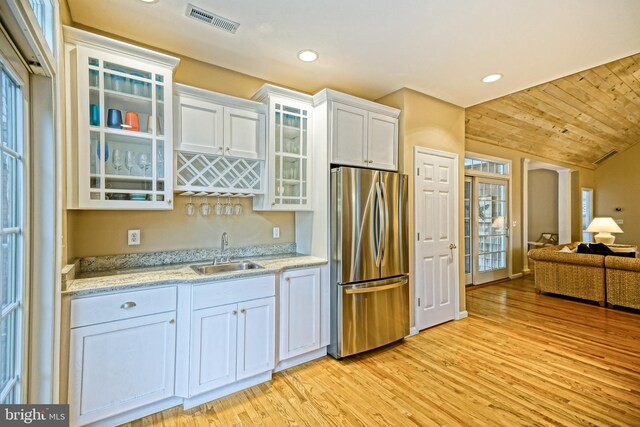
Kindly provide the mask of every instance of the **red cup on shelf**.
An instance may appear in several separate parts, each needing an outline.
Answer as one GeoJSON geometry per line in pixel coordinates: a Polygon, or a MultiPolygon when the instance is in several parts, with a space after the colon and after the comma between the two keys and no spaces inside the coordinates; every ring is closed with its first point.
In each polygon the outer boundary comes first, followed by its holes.
{"type": "Polygon", "coordinates": [[[138,114],[135,112],[126,112],[125,117],[125,122],[122,128],[133,131],[138,131],[140,130],[139,119],[138,114]]]}

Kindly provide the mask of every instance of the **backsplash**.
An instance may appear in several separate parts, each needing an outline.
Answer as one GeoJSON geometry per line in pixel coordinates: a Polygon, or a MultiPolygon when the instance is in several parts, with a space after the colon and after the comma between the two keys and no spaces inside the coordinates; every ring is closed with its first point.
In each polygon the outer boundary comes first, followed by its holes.
{"type": "MultiPolygon", "coordinates": [[[[221,248],[209,249],[195,249],[136,253],[80,258],[80,273],[88,273],[104,271],[124,270],[184,263],[209,261],[221,255],[221,248]]],[[[296,253],[296,243],[286,243],[284,244],[275,244],[226,248],[223,255],[235,258],[242,258],[296,253]]]]}

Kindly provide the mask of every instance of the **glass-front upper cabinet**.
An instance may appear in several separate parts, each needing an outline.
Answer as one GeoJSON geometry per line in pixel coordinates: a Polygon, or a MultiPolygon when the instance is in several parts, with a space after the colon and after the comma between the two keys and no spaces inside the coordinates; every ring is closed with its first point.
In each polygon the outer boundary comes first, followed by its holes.
{"type": "Polygon", "coordinates": [[[269,184],[266,197],[258,197],[254,199],[254,209],[261,210],[283,210],[302,211],[311,209],[310,187],[312,147],[312,116],[311,97],[306,95],[271,86],[267,84],[254,98],[268,103],[269,107],[269,162],[268,166],[269,184]],[[284,92],[292,97],[283,96],[279,92],[284,92]]]}
{"type": "MultiPolygon", "coordinates": [[[[147,50],[128,45],[126,50],[120,53],[93,46],[78,44],[67,48],[68,58],[73,68],[71,86],[75,88],[75,108],[70,110],[77,120],[75,160],[77,171],[72,190],[78,191],[72,199],[71,208],[112,209],[172,209],[173,187],[172,75],[177,60],[172,59],[165,65],[130,54],[138,48],[148,54],[147,50]]],[[[92,39],[100,36],[91,35],[92,39]]]]}

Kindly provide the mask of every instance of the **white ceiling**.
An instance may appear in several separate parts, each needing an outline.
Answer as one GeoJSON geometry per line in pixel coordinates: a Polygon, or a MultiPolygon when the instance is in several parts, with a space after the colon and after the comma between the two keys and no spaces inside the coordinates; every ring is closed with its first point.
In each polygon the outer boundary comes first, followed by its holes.
{"type": "Polygon", "coordinates": [[[195,5],[240,23],[237,33],[233,35],[186,17],[187,0],[162,0],[152,5],[136,0],[68,0],[73,21],[136,41],[311,93],[329,87],[373,100],[405,86],[463,107],[470,106],[630,55],[640,52],[640,0],[283,0],[189,0],[195,5]],[[296,57],[297,52],[307,48],[319,51],[320,59],[313,63],[301,63],[296,57]],[[495,72],[502,73],[505,77],[492,85],[480,82],[483,76],[495,72]]]}

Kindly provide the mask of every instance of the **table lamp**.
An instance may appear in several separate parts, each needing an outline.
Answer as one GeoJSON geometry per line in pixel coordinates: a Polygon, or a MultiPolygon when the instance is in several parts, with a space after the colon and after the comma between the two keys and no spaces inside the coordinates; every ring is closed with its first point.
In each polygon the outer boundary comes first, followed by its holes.
{"type": "Polygon", "coordinates": [[[615,240],[615,236],[610,233],[624,233],[621,229],[615,222],[611,217],[595,217],[585,231],[589,232],[593,232],[598,233],[594,237],[596,243],[613,244],[615,240]]]}

